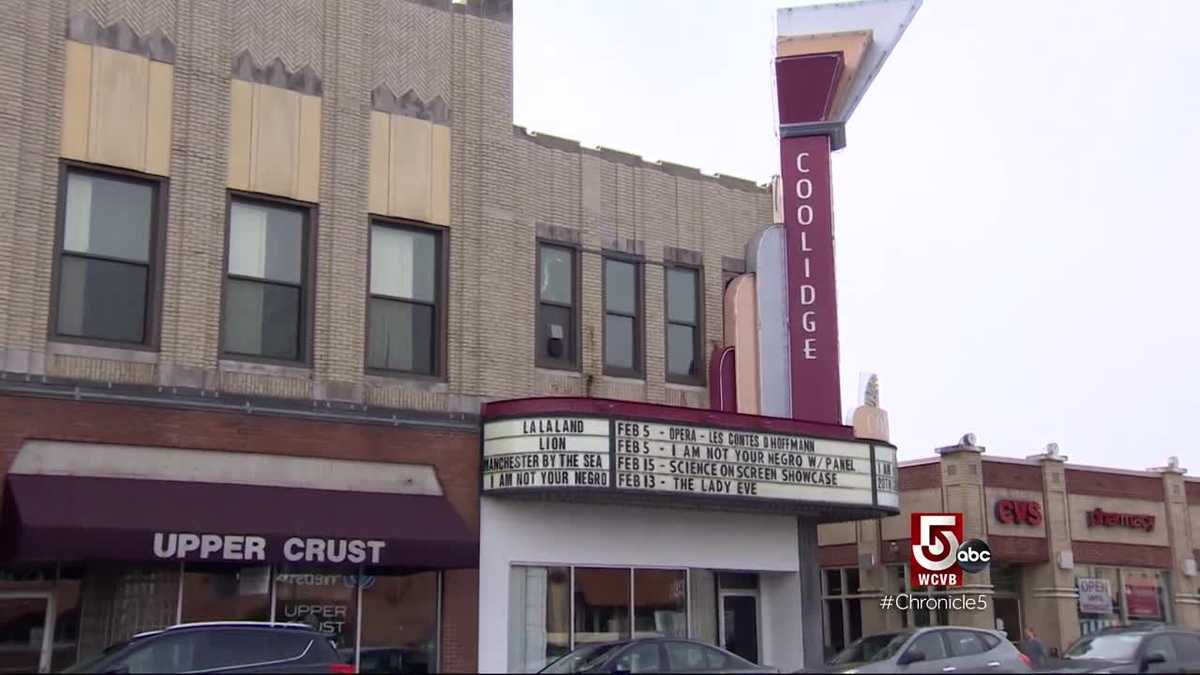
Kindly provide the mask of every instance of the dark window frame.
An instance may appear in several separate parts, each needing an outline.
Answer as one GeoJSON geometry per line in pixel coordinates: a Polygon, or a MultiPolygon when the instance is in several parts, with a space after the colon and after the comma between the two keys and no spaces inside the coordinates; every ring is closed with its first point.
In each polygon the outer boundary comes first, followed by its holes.
{"type": "Polygon", "coordinates": [[[267,364],[305,368],[311,368],[313,364],[315,317],[316,273],[316,247],[318,235],[318,205],[269,194],[227,189],[225,210],[224,245],[221,272],[221,297],[219,311],[218,357],[222,360],[267,364]],[[230,279],[248,281],[270,285],[297,287],[292,284],[230,274],[228,269],[231,237],[232,204],[236,201],[296,209],[304,212],[304,220],[301,249],[300,301],[299,306],[302,315],[299,320],[298,331],[298,359],[286,359],[227,351],[225,343],[225,313],[228,300],[228,283],[230,279]]]}
{"type": "Polygon", "coordinates": [[[705,386],[707,359],[704,352],[705,338],[705,295],[704,270],[703,266],[670,261],[664,261],[663,266],[663,294],[664,308],[663,321],[664,359],[663,364],[665,381],[669,383],[696,386],[705,386]],[[670,347],[669,332],[671,324],[689,325],[670,321],[670,301],[669,276],[672,269],[688,270],[696,274],[695,292],[696,312],[696,320],[693,344],[695,352],[696,372],[695,376],[686,376],[670,373],[670,347]]]}
{"type": "Polygon", "coordinates": [[[159,352],[162,321],[162,301],[169,199],[169,178],[130,170],[67,159],[60,159],[54,251],[51,276],[51,288],[47,330],[47,341],[152,352],[159,352]],[[100,260],[114,260],[129,264],[139,264],[129,261],[64,251],[68,177],[70,173],[88,174],[118,180],[148,184],[154,189],[148,247],[146,296],[143,317],[143,341],[135,342],[62,334],[58,332],[58,316],[61,297],[61,272],[63,256],[100,260]]]}
{"type": "Polygon", "coordinates": [[[365,296],[363,344],[363,365],[365,373],[386,377],[445,382],[448,376],[448,306],[450,229],[446,227],[412,220],[369,214],[368,219],[368,242],[365,296]],[[373,227],[378,226],[387,228],[432,234],[436,237],[437,270],[435,275],[434,326],[437,332],[433,339],[432,350],[433,366],[432,373],[373,367],[369,364],[370,307],[374,298],[398,302],[431,306],[424,301],[396,298],[392,296],[373,294],[371,287],[373,240],[373,227]]]}
{"type": "Polygon", "coordinates": [[[621,252],[604,250],[601,257],[601,275],[602,341],[601,358],[604,375],[640,379],[645,379],[645,262],[643,257],[621,252]],[[609,260],[631,264],[634,268],[635,315],[631,316],[621,312],[610,312],[607,303],[607,264],[609,260]],[[634,325],[633,348],[633,368],[628,368],[609,365],[607,361],[607,319],[609,314],[633,319],[634,325]]]}
{"type": "Polygon", "coordinates": [[[535,367],[570,372],[582,372],[582,339],[581,282],[582,246],[576,243],[538,237],[535,244],[535,274],[534,285],[535,319],[536,323],[534,329],[535,367]],[[570,351],[574,361],[568,364],[542,356],[542,346],[537,341],[538,329],[542,322],[542,304],[548,304],[557,307],[568,307],[554,302],[543,302],[541,295],[542,247],[558,248],[569,251],[571,255],[572,285],[571,323],[573,328],[570,347],[570,351]]]}

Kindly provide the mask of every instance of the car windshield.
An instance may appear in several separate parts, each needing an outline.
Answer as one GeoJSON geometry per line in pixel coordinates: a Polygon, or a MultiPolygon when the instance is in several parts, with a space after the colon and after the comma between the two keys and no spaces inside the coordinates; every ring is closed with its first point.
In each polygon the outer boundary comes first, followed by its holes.
{"type": "Polygon", "coordinates": [[[1119,634],[1096,635],[1083,638],[1072,646],[1063,656],[1068,659],[1099,659],[1123,661],[1132,661],[1143,634],[1119,634]]]}
{"type": "Polygon", "coordinates": [[[899,633],[886,633],[863,637],[853,643],[828,662],[832,665],[882,661],[896,654],[912,633],[906,632],[899,633]]]}
{"type": "Polygon", "coordinates": [[[601,664],[618,648],[623,645],[619,643],[606,644],[581,647],[563,656],[538,672],[552,674],[575,673],[584,672],[601,664]]]}

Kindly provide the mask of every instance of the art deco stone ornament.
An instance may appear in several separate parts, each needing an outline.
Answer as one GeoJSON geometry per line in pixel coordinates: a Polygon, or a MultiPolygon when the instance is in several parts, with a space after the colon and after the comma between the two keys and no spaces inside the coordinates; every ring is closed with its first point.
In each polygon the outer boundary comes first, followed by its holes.
{"type": "Polygon", "coordinates": [[[888,442],[890,441],[890,432],[887,412],[879,407],[879,387],[877,374],[860,374],[860,382],[862,394],[861,405],[855,409],[851,417],[851,423],[855,430],[855,435],[860,438],[868,438],[888,442]]]}
{"type": "Polygon", "coordinates": [[[879,408],[879,384],[877,375],[871,374],[867,382],[864,397],[864,406],[875,408],[879,408]]]}

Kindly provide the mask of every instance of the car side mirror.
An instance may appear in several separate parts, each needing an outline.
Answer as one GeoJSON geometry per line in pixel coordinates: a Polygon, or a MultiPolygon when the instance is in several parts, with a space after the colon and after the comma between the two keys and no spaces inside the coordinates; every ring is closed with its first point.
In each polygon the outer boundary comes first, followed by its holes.
{"type": "Polygon", "coordinates": [[[910,649],[898,659],[898,665],[905,665],[916,662],[924,661],[926,660],[926,656],[924,652],[918,649],[910,649]]]}
{"type": "Polygon", "coordinates": [[[1148,666],[1154,664],[1166,663],[1168,659],[1165,653],[1161,651],[1154,651],[1147,654],[1142,661],[1143,669],[1148,666]]]}

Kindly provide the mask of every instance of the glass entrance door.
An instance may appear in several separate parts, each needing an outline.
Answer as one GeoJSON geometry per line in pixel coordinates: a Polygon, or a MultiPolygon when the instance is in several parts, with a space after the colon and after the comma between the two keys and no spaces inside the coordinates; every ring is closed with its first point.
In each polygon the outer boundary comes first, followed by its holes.
{"type": "Polygon", "coordinates": [[[993,597],[994,613],[998,629],[1004,630],[1010,642],[1019,642],[1022,638],[1022,629],[1020,617],[1020,607],[1019,598],[1001,595],[997,595],[993,597]]]}
{"type": "Polygon", "coordinates": [[[722,646],[729,651],[755,663],[759,662],[758,596],[754,593],[722,593],[721,598],[720,631],[722,646]]]}
{"type": "Polygon", "coordinates": [[[44,673],[49,672],[54,630],[53,596],[49,593],[40,594],[0,592],[0,673],[15,672],[26,673],[33,672],[44,673]]]}

